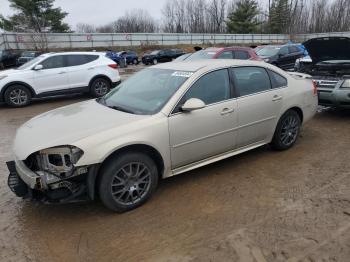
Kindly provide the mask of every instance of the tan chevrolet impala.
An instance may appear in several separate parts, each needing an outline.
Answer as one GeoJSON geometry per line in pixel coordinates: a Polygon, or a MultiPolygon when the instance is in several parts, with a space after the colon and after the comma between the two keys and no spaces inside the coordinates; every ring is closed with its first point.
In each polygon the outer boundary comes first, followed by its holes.
{"type": "Polygon", "coordinates": [[[284,150],[293,146],[297,140],[302,124],[314,116],[317,108],[317,90],[307,74],[289,74],[267,63],[238,60],[203,60],[191,62],[174,62],[154,66],[137,73],[105,96],[101,98],[71,105],[47,112],[32,119],[18,129],[14,144],[14,161],[7,163],[10,173],[8,181],[9,186],[18,196],[53,203],[62,203],[80,200],[93,200],[98,196],[106,207],[112,210],[121,212],[133,209],[145,203],[155,191],[159,179],[173,176],[244,152],[269,143],[273,149],[284,150]]]}

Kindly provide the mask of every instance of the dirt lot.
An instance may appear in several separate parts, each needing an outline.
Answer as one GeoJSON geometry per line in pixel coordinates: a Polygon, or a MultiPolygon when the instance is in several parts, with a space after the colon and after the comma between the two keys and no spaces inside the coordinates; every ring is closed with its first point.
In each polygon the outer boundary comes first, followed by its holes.
{"type": "Polygon", "coordinates": [[[0,261],[210,261],[242,261],[246,262],[295,261],[350,261],[350,112],[326,110],[321,112],[303,128],[301,138],[294,148],[285,152],[275,152],[266,147],[163,181],[154,197],[143,207],[125,214],[114,214],[105,209],[99,202],[56,206],[41,205],[19,199],[10,192],[6,185],[7,173],[5,161],[11,160],[11,145],[17,127],[35,115],[54,108],[86,99],[82,97],[41,101],[23,109],[0,108],[0,261]]]}

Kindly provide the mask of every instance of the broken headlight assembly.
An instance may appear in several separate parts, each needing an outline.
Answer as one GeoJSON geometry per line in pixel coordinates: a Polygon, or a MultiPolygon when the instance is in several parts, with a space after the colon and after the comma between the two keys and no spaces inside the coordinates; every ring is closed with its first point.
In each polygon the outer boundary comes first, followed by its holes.
{"type": "Polygon", "coordinates": [[[341,88],[345,88],[350,89],[350,79],[346,79],[345,81],[344,79],[343,85],[342,83],[341,88]]]}

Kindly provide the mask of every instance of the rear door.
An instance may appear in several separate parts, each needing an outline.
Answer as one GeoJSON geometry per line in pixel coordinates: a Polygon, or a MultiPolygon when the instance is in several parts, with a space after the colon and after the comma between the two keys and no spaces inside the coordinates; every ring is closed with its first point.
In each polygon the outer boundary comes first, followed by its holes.
{"type": "Polygon", "coordinates": [[[78,54],[74,54],[65,56],[67,65],[66,69],[68,76],[70,88],[74,89],[77,88],[81,88],[88,87],[90,81],[95,74],[96,68],[96,64],[92,62],[96,60],[100,57],[98,55],[78,54]]]}
{"type": "Polygon", "coordinates": [[[67,89],[69,88],[69,84],[67,72],[65,65],[65,60],[63,55],[57,55],[49,57],[40,63],[43,67],[43,69],[34,71],[35,90],[37,94],[46,92],[50,92],[55,91],[67,89]]]}
{"type": "Polygon", "coordinates": [[[268,72],[265,68],[259,67],[238,67],[232,69],[234,79],[235,87],[238,97],[237,101],[238,121],[237,146],[238,148],[265,142],[273,133],[282,105],[284,88],[273,88],[268,72]]]}

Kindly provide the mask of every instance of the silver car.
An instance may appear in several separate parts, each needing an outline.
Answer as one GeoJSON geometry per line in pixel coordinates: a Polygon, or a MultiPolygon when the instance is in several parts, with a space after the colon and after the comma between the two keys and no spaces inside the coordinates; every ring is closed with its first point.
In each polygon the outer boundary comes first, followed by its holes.
{"type": "Polygon", "coordinates": [[[137,73],[105,96],[101,98],[75,104],[44,113],[25,123],[17,132],[14,144],[15,160],[7,163],[10,172],[9,179],[9,186],[18,196],[47,202],[60,203],[79,200],[93,200],[98,196],[106,207],[119,212],[125,211],[141,206],[154,192],[160,178],[167,178],[239,154],[269,143],[273,149],[282,150],[292,147],[297,140],[302,124],[312,118],[317,108],[317,90],[307,75],[300,74],[290,75],[276,67],[262,62],[235,60],[203,60],[194,62],[174,62],[154,66],[137,73]]]}

